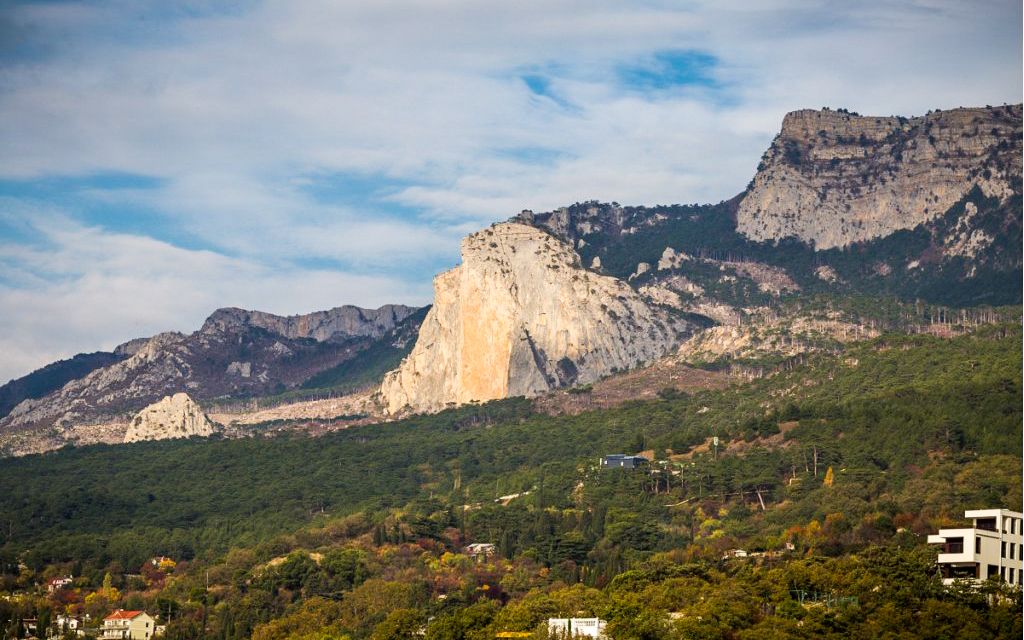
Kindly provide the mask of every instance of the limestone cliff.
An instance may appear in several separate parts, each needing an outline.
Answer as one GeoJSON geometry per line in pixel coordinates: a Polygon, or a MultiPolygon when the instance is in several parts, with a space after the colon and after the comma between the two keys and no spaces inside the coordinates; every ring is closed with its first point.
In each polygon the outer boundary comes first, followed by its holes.
{"type": "Polygon", "coordinates": [[[230,307],[217,310],[207,319],[204,328],[221,330],[234,326],[245,326],[258,327],[289,338],[311,338],[319,341],[342,340],[357,336],[379,337],[396,326],[403,320],[419,309],[402,305],[385,305],[377,309],[365,309],[349,305],[328,310],[293,316],[281,316],[259,311],[253,311],[230,307]]]}
{"type": "Polygon", "coordinates": [[[999,107],[969,108],[933,112],[921,117],[867,117],[836,110],[800,110],[787,115],[737,211],[737,231],[756,241],[769,241],[795,236],[821,250],[886,236],[902,229],[910,229],[941,216],[976,186],[987,196],[1005,199],[1020,191],[1021,161],[1021,105],[999,107]]]}
{"type": "Polygon", "coordinates": [[[521,395],[533,396],[556,387],[591,382],[613,371],[631,368],[668,353],[689,330],[684,322],[650,303],[623,281],[582,269],[579,257],[568,244],[535,227],[509,221],[468,236],[461,245],[462,265],[436,277],[434,305],[423,323],[415,348],[399,367],[386,376],[381,388],[381,400],[387,412],[439,410],[449,406],[521,395]]]}
{"type": "Polygon", "coordinates": [[[186,393],[176,393],[146,407],[135,416],[129,425],[124,441],[127,443],[148,440],[158,440],[212,435],[216,430],[214,425],[186,393]]]}

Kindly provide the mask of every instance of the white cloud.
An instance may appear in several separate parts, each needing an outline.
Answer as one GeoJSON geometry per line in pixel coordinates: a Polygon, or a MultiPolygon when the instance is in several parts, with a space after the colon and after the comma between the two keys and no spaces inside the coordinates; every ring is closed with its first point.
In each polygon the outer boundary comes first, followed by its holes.
{"type": "Polygon", "coordinates": [[[426,305],[430,300],[429,283],[404,281],[390,276],[356,275],[321,269],[299,269],[263,264],[248,259],[230,258],[211,251],[187,250],[143,236],[107,232],[94,227],[85,227],[57,214],[39,213],[35,224],[42,241],[33,246],[0,244],[0,268],[17,267],[19,284],[12,284],[9,276],[0,286],[0,379],[7,380],[56,359],[65,358],[82,351],[107,350],[126,340],[170,330],[193,332],[213,309],[224,306],[256,308],[282,314],[293,314],[353,303],[370,308],[397,301],[426,305]]]}
{"type": "MultiPolygon", "coordinates": [[[[61,201],[61,216],[82,219],[73,201],[155,211],[209,254],[118,233],[119,222],[103,219],[106,231],[79,223],[70,237],[51,233],[49,253],[6,247],[7,280],[19,286],[2,290],[5,374],[41,365],[50,357],[121,340],[129,316],[147,333],[166,328],[190,328],[210,309],[232,303],[287,312],[395,295],[398,302],[425,295],[433,270],[456,261],[458,238],[468,230],[527,208],[541,210],[592,197],[632,204],[719,201],[743,189],[786,110],[838,105],[866,113],[914,115],[933,108],[1021,100],[1021,5],[1012,1],[903,0],[838,4],[824,0],[710,1],[683,4],[657,0],[626,4],[610,0],[546,0],[500,3],[464,0],[355,2],[273,0],[224,8],[218,3],[194,2],[179,10],[165,2],[113,2],[10,5],[0,15],[0,49],[0,177],[14,180],[120,171],[159,179],[152,189],[82,190],[61,201]],[[714,87],[692,85],[658,93],[631,91],[620,85],[615,70],[666,50],[697,50],[715,56],[714,87]],[[316,198],[309,191],[310,176],[357,175],[384,193],[316,198]],[[556,100],[535,95],[518,76],[529,73],[547,76],[556,100]],[[96,255],[75,242],[93,242],[127,256],[96,255]],[[515,149],[552,151],[542,162],[516,157],[515,149]],[[50,311],[75,327],[39,322],[50,311]],[[309,293],[311,281],[331,295],[309,293]],[[396,202],[418,213],[391,211],[396,202]],[[142,281],[159,285],[147,295],[142,281]]],[[[0,213],[36,217],[38,200],[0,213]]]]}

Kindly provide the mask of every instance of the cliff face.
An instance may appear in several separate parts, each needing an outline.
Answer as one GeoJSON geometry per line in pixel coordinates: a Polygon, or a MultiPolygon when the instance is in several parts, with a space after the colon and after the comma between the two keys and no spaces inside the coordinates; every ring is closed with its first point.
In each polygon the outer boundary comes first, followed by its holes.
{"type": "Polygon", "coordinates": [[[793,236],[821,250],[886,236],[896,231],[911,228],[941,216],[977,185],[985,196],[1005,199],[1020,191],[1021,161],[1021,106],[957,109],[914,118],[890,117],[866,117],[833,110],[801,110],[786,115],[780,132],[764,157],[751,186],[739,205],[736,230],[755,241],[769,241],[793,236]]]}
{"type": "Polygon", "coordinates": [[[159,401],[148,406],[138,413],[130,423],[124,441],[126,443],[148,440],[158,440],[212,435],[216,430],[213,424],[194,401],[186,393],[177,393],[172,396],[166,396],[159,401]]]}
{"type": "Polygon", "coordinates": [[[462,265],[435,278],[435,301],[421,328],[415,348],[399,367],[385,376],[380,398],[389,414],[404,410],[433,411],[460,404],[523,395],[532,396],[557,387],[591,382],[609,373],[646,363],[670,351],[688,330],[684,322],[653,306],[622,281],[585,270],[571,247],[538,228],[510,222],[468,236],[462,243],[462,265]]]}

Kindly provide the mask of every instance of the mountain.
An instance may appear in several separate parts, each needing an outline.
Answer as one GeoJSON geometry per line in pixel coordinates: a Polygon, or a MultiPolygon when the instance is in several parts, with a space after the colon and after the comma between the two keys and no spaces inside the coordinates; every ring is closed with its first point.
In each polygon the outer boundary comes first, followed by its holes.
{"type": "Polygon", "coordinates": [[[934,220],[959,202],[976,186],[984,196],[1003,200],[1020,192],[1021,162],[1021,105],[936,111],[916,118],[859,116],[842,110],[801,110],[785,115],[780,133],[765,154],[754,179],[737,210],[737,231],[754,241],[771,241],[793,236],[821,250],[877,239],[934,220]]]}
{"type": "MultiPolygon", "coordinates": [[[[724,366],[737,359],[789,358],[815,350],[831,350],[884,329],[931,330],[923,317],[950,318],[947,306],[968,307],[1020,304],[1022,280],[1021,105],[937,111],[920,117],[863,117],[839,109],[789,113],[746,190],[730,200],[710,205],[630,206],[589,201],[543,213],[525,212],[464,239],[461,265],[435,279],[435,304],[429,311],[389,305],[374,311],[345,307],[290,318],[234,308],[216,310],[192,335],[165,334],[124,344],[111,356],[122,360],[94,369],[72,369],[29,391],[8,390],[7,404],[19,402],[0,423],[0,434],[50,429],[49,444],[83,438],[82,426],[106,424],[100,440],[121,432],[134,411],[182,390],[199,402],[271,396],[271,404],[363,388],[383,379],[376,398],[382,415],[437,411],[451,406],[578,386],[669,356],[684,364],[724,366]],[[913,311],[880,303],[894,299],[914,303],[913,311]]],[[[990,313],[984,309],[965,316],[967,326],[990,313]]]]}
{"type": "Polygon", "coordinates": [[[790,112],[746,191],[729,201],[707,206],[631,207],[590,202],[539,214],[526,210],[511,221],[468,237],[462,247],[463,265],[435,279],[435,306],[425,320],[416,346],[400,367],[386,376],[380,394],[386,411],[436,411],[449,406],[520,395],[534,396],[555,388],[589,383],[607,374],[637,366],[669,353],[686,334],[713,325],[764,324],[766,331],[717,330],[683,349],[683,357],[698,360],[710,354],[775,353],[791,355],[819,343],[836,343],[871,332],[833,317],[793,318],[782,324],[770,307],[793,295],[891,294],[945,304],[1007,304],[1021,301],[1021,110],[1020,105],[936,112],[919,118],[863,117],[841,110],[790,112]]]}
{"type": "Polygon", "coordinates": [[[265,396],[300,387],[303,383],[356,357],[381,342],[395,343],[395,331],[410,332],[403,322],[416,322],[418,308],[391,305],[375,310],[342,307],[305,316],[284,317],[236,309],[220,309],[213,313],[199,330],[191,334],[163,333],[143,342],[126,343],[120,351],[128,357],[92,371],[41,397],[22,400],[0,423],[0,434],[35,432],[48,434],[47,447],[69,440],[77,440],[81,426],[109,423],[125,424],[132,413],[166,396],[185,391],[197,400],[265,396]]]}
{"type": "Polygon", "coordinates": [[[785,294],[883,295],[955,306],[1018,304],[1021,300],[1021,106],[960,110],[917,118],[873,118],[832,111],[790,113],[747,190],[733,198],[714,205],[622,206],[616,203],[585,202],[543,213],[524,211],[515,219],[547,230],[575,246],[586,264],[639,286],[663,286],[681,297],[684,309],[738,318],[739,308],[768,304],[785,294]]]}
{"type": "Polygon", "coordinates": [[[123,360],[127,355],[114,351],[77,354],[71,358],[51,363],[22,377],[10,381],[0,387],[0,419],[9,414],[12,409],[24,400],[40,398],[60,388],[70,381],[84,377],[96,369],[110,365],[123,360]]]}
{"type": "Polygon", "coordinates": [[[605,375],[649,362],[669,352],[692,329],[686,321],[650,302],[623,281],[584,269],[572,247],[541,229],[518,223],[502,223],[467,237],[461,245],[462,265],[436,277],[434,305],[424,321],[415,347],[399,368],[387,375],[380,390],[385,411],[435,411],[448,406],[522,395],[533,396],[554,388],[589,383],[605,375]]]}

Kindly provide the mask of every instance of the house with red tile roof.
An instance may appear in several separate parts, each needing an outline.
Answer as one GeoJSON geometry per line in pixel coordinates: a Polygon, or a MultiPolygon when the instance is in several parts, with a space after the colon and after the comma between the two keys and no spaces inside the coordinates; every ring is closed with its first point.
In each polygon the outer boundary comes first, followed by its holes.
{"type": "Polygon", "coordinates": [[[155,635],[155,620],[143,611],[135,610],[129,611],[118,609],[103,619],[102,633],[100,637],[103,640],[148,640],[155,635]]]}

